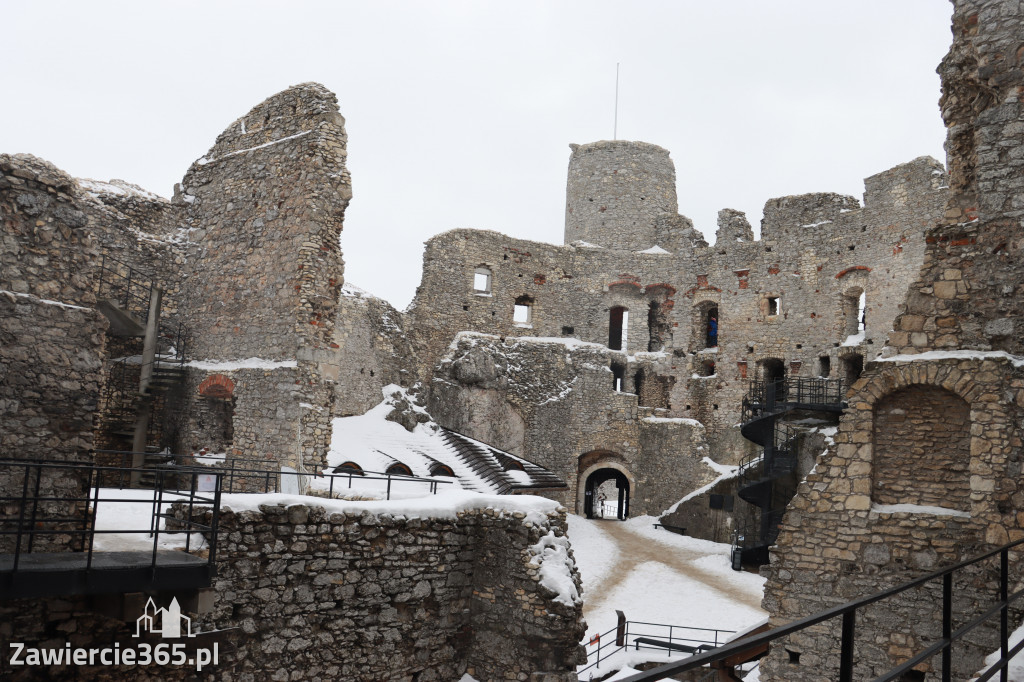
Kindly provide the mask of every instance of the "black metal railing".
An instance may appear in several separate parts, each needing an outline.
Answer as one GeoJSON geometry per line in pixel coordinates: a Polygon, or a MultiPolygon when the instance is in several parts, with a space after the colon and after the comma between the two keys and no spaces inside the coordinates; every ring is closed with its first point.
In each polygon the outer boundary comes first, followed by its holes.
{"type": "MultiPolygon", "coordinates": [[[[408,489],[410,484],[425,487],[430,494],[437,494],[441,486],[454,484],[453,480],[383,472],[346,470],[333,472],[316,470],[310,472],[290,471],[255,467],[252,460],[228,458],[210,463],[202,462],[203,456],[183,455],[160,453],[160,457],[166,461],[164,465],[147,469],[147,471],[159,471],[170,477],[178,470],[216,473],[221,476],[223,492],[278,493],[288,490],[302,491],[307,489],[333,496],[345,490],[352,490],[354,482],[380,481],[379,491],[387,501],[402,488],[408,489]]],[[[127,466],[138,453],[129,451],[95,450],[108,461],[117,457],[127,466]]],[[[357,486],[363,492],[374,492],[377,486],[357,486]]]]}
{"type": "Polygon", "coordinates": [[[626,649],[653,649],[670,656],[690,655],[695,651],[702,651],[717,647],[727,641],[734,631],[687,626],[620,620],[617,626],[607,632],[593,636],[587,646],[587,663],[576,671],[581,681],[585,672],[590,672],[592,678],[596,674],[606,675],[610,670],[600,670],[602,663],[607,663],[610,657],[626,649]]]}
{"type": "Polygon", "coordinates": [[[216,555],[216,541],[221,491],[221,476],[218,472],[206,480],[200,477],[208,472],[197,470],[174,471],[174,479],[158,472],[153,490],[132,490],[131,497],[111,496],[103,490],[129,488],[133,472],[132,468],[48,461],[29,461],[5,459],[0,461],[0,554],[3,558],[2,571],[17,574],[26,556],[36,554],[72,551],[84,555],[83,570],[92,570],[95,556],[104,550],[97,547],[97,537],[146,535],[152,540],[145,542],[146,549],[135,553],[150,553],[150,566],[156,567],[161,538],[171,534],[184,534],[184,552],[193,551],[193,533],[201,533],[205,538],[206,561],[212,568],[216,555]],[[130,519],[138,515],[120,513],[111,515],[112,527],[97,528],[97,516],[112,505],[148,506],[146,528],[132,528],[130,519]],[[208,523],[199,522],[211,507],[212,515],[208,523]],[[171,505],[176,506],[176,513],[171,514],[171,505]],[[171,529],[165,523],[172,518],[171,529]]]}
{"type": "Polygon", "coordinates": [[[842,379],[832,379],[801,377],[783,379],[768,380],[751,380],[742,404],[742,422],[746,422],[764,414],[797,409],[805,405],[808,409],[816,407],[840,407],[844,397],[844,383],[842,379]]]}
{"type": "MultiPolygon", "coordinates": [[[[840,682],[852,682],[855,658],[857,613],[866,607],[912,589],[924,588],[941,580],[941,637],[883,674],[874,678],[874,682],[889,682],[896,680],[924,662],[936,656],[941,656],[941,681],[948,682],[952,679],[952,661],[954,644],[962,640],[976,628],[998,617],[998,660],[990,664],[974,681],[985,682],[999,675],[1000,682],[1008,682],[1008,662],[1024,648],[1024,640],[1010,648],[1009,608],[1024,595],[1024,589],[1009,593],[1009,555],[1011,550],[1024,544],[1024,540],[1019,540],[978,556],[902,584],[818,613],[757,635],[743,638],[705,653],[696,654],[683,661],[671,663],[625,678],[622,682],[651,682],[708,665],[756,647],[834,619],[841,619],[839,671],[835,678],[840,682]],[[979,612],[958,614],[954,621],[953,577],[957,572],[997,556],[999,561],[997,584],[992,585],[994,602],[987,606],[979,606],[979,612]],[[960,625],[954,629],[954,622],[960,625]]],[[[819,676],[830,676],[829,671],[817,670],[819,676]]]]}
{"type": "Polygon", "coordinates": [[[154,284],[151,276],[109,255],[104,255],[101,261],[97,293],[100,297],[113,301],[125,312],[133,315],[144,325],[148,317],[151,295],[154,284]]]}

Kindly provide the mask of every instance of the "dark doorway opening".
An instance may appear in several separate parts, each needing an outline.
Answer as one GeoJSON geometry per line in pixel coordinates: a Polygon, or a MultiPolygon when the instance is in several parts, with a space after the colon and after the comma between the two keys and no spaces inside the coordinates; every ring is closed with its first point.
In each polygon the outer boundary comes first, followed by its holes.
{"type": "Polygon", "coordinates": [[[616,306],[610,309],[609,318],[609,333],[608,348],[612,350],[623,350],[623,339],[628,317],[628,310],[624,307],[620,306],[616,306]]]}
{"type": "Polygon", "coordinates": [[[858,354],[847,356],[843,358],[844,376],[846,383],[846,387],[850,386],[859,379],[863,371],[864,365],[864,357],[858,354]]]}
{"type": "Polygon", "coordinates": [[[628,478],[621,472],[615,469],[605,468],[594,472],[588,476],[585,485],[585,498],[584,511],[587,519],[601,518],[624,520],[628,518],[630,493],[628,478]],[[604,485],[608,482],[614,482],[614,488],[604,485]],[[607,490],[614,490],[614,495],[608,495],[607,490]]]}

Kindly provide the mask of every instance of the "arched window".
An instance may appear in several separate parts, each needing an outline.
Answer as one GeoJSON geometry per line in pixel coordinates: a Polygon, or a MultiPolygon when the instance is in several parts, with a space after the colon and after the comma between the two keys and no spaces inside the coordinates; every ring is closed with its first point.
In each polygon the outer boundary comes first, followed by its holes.
{"type": "Polygon", "coordinates": [[[449,467],[440,463],[434,463],[430,469],[430,475],[434,476],[455,477],[453,470],[449,467]]]}
{"type": "Polygon", "coordinates": [[[849,337],[865,331],[866,325],[866,295],[863,289],[856,287],[851,289],[843,295],[842,305],[842,309],[845,328],[845,334],[849,337]]]}
{"type": "Polygon", "coordinates": [[[628,309],[622,306],[615,306],[610,309],[609,316],[609,335],[608,348],[611,350],[626,350],[627,345],[626,341],[628,334],[628,309]]]}
{"type": "Polygon", "coordinates": [[[392,475],[401,475],[412,476],[412,471],[408,466],[400,462],[395,462],[386,469],[385,473],[392,475]]]}
{"type": "Polygon", "coordinates": [[[333,470],[334,473],[364,475],[363,469],[357,463],[350,461],[346,461],[333,470]]]}
{"type": "Polygon", "coordinates": [[[479,294],[491,294],[492,271],[488,268],[484,266],[479,266],[474,271],[474,293],[479,294]]]}

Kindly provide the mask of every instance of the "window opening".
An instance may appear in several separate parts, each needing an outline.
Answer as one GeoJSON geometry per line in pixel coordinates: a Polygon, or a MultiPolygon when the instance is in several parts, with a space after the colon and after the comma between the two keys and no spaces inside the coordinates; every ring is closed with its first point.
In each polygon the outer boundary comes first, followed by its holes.
{"type": "Polygon", "coordinates": [[[492,275],[491,270],[485,267],[477,267],[474,272],[474,293],[491,293],[491,281],[492,275]]]}
{"type": "Polygon", "coordinates": [[[532,325],[532,315],[533,299],[526,294],[515,299],[513,315],[513,323],[520,325],[532,325]]]}
{"type": "Polygon", "coordinates": [[[858,302],[858,333],[866,330],[866,292],[861,292],[858,302]]]}
{"type": "Polygon", "coordinates": [[[861,375],[863,371],[864,361],[863,356],[859,355],[849,355],[843,360],[845,373],[846,385],[848,387],[854,383],[861,375]]]}
{"type": "Polygon", "coordinates": [[[707,311],[705,326],[705,348],[714,348],[718,346],[718,310],[717,306],[711,306],[707,311]]]}
{"type": "Polygon", "coordinates": [[[609,335],[608,348],[611,350],[626,350],[627,345],[626,341],[628,333],[628,309],[621,306],[616,306],[610,309],[609,316],[609,335]]]}
{"type": "Polygon", "coordinates": [[[617,393],[622,391],[625,374],[625,366],[618,364],[612,364],[611,368],[613,375],[613,390],[617,393]]]}
{"type": "Polygon", "coordinates": [[[346,461],[334,469],[334,473],[363,475],[363,469],[357,463],[350,461],[346,461]]]}
{"type": "Polygon", "coordinates": [[[399,462],[391,464],[386,470],[385,473],[393,475],[403,475],[412,476],[412,471],[408,466],[399,462]]]}
{"type": "Polygon", "coordinates": [[[430,475],[434,476],[455,477],[453,470],[447,466],[436,462],[430,469],[430,475]]]}
{"type": "Polygon", "coordinates": [[[824,378],[829,378],[831,371],[831,364],[829,356],[822,356],[818,358],[818,376],[824,378]]]}
{"type": "Polygon", "coordinates": [[[715,366],[715,362],[712,360],[705,360],[699,365],[699,370],[700,376],[707,377],[714,376],[716,372],[715,366]]]}
{"type": "Polygon", "coordinates": [[[562,332],[563,336],[572,336],[574,333],[574,326],[562,326],[562,332]]]}
{"type": "Polygon", "coordinates": [[[767,316],[779,316],[781,309],[780,302],[780,298],[776,296],[777,297],[768,297],[768,307],[767,316]]]}

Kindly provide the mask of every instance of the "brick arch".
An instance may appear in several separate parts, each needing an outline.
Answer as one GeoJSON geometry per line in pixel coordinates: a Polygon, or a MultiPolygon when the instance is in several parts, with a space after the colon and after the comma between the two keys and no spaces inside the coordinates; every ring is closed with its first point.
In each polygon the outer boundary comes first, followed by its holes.
{"type": "Polygon", "coordinates": [[[198,392],[201,396],[216,399],[230,399],[233,395],[235,384],[229,377],[221,374],[214,374],[209,376],[201,382],[198,388],[198,392]]]}
{"type": "Polygon", "coordinates": [[[873,408],[876,403],[889,394],[915,384],[933,385],[947,390],[955,394],[972,406],[985,390],[975,382],[972,374],[963,371],[952,365],[937,365],[932,362],[910,362],[899,364],[892,368],[884,368],[879,371],[878,364],[862,389],[858,391],[858,400],[863,401],[873,408]]]}

